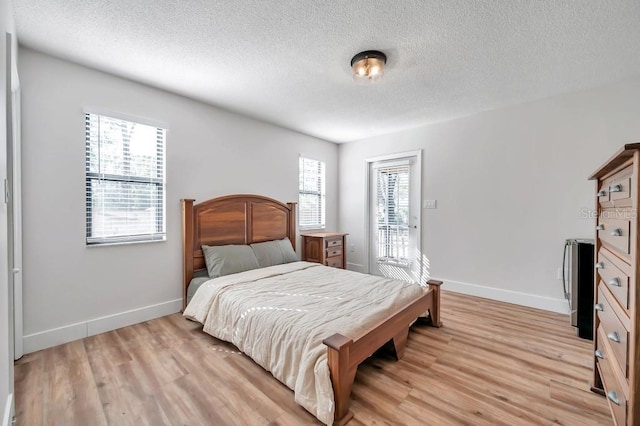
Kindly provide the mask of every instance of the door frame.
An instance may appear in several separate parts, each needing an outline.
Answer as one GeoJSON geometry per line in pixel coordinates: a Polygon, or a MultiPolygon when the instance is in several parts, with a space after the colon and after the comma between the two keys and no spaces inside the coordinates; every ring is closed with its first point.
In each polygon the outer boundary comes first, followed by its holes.
{"type": "MultiPolygon", "coordinates": [[[[365,273],[371,273],[371,257],[372,253],[371,244],[371,232],[372,226],[371,207],[371,203],[373,195],[371,189],[371,167],[372,163],[383,161],[400,160],[406,158],[415,158],[415,166],[414,170],[417,175],[418,188],[418,192],[420,198],[417,203],[418,209],[416,215],[418,216],[419,230],[416,237],[417,241],[417,248],[422,254],[422,149],[417,150],[391,154],[369,158],[365,159],[365,226],[364,241],[366,258],[364,267],[365,273]]],[[[419,273],[422,274],[422,266],[419,273]]]]}
{"type": "Polygon", "coordinates": [[[23,296],[22,273],[22,208],[21,161],[21,90],[19,85],[12,93],[12,140],[7,143],[11,145],[12,158],[8,159],[11,164],[11,183],[10,187],[12,206],[10,226],[12,234],[12,254],[13,264],[9,265],[12,278],[13,290],[14,347],[14,360],[20,359],[24,355],[23,338],[23,296]]]}
{"type": "Polygon", "coordinates": [[[11,312],[10,316],[11,342],[11,350],[14,361],[23,356],[23,298],[22,275],[22,236],[21,147],[21,88],[17,70],[16,55],[16,49],[17,43],[14,35],[7,33],[7,71],[8,80],[7,97],[7,115],[6,119],[7,137],[7,174],[5,191],[7,204],[8,240],[8,272],[11,312]]]}

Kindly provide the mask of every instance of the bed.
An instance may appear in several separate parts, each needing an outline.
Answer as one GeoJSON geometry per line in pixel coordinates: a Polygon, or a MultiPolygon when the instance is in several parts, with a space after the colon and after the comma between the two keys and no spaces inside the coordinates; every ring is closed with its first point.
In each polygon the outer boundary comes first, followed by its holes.
{"type": "Polygon", "coordinates": [[[221,197],[195,204],[193,199],[182,199],[183,225],[183,292],[185,316],[203,323],[203,331],[233,343],[295,392],[296,401],[326,424],[344,425],[353,417],[349,409],[350,394],[358,365],[386,343],[391,343],[399,360],[403,355],[410,325],[427,312],[429,325],[440,327],[440,281],[428,280],[428,288],[305,262],[292,262],[219,277],[202,283],[188,307],[186,303],[189,284],[195,276],[206,275],[205,255],[202,247],[241,246],[289,239],[294,250],[296,242],[296,203],[285,203],[263,196],[242,194],[221,197]],[[324,311],[323,317],[331,317],[321,326],[304,329],[309,311],[324,311]],[[301,378],[313,376],[311,385],[297,386],[303,379],[290,376],[291,369],[299,369],[301,378]],[[247,311],[260,320],[253,321],[255,329],[238,325],[240,320],[248,322],[247,311]],[[289,324],[276,331],[276,323],[281,323],[287,318],[300,326],[295,332],[289,324]],[[305,392],[310,389],[317,401],[307,403],[305,392]],[[383,286],[395,285],[390,297],[388,288],[383,286]],[[371,305],[361,311],[358,303],[371,305]],[[271,333],[268,339],[264,339],[265,333],[271,333]],[[298,395],[299,387],[305,390],[298,395]],[[357,312],[362,312],[361,322],[357,312]],[[224,323],[228,316],[230,325],[224,323]]]}

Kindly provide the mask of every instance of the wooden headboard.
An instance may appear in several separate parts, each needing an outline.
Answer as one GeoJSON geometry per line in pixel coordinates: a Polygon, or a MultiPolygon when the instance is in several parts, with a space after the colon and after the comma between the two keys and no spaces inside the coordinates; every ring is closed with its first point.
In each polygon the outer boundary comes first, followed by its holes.
{"type": "Polygon", "coordinates": [[[296,203],[282,203],[276,200],[263,196],[244,194],[216,198],[194,205],[194,199],[181,199],[182,205],[183,248],[183,310],[186,306],[186,296],[188,286],[195,272],[206,269],[201,245],[226,245],[230,244],[245,245],[288,237],[295,251],[296,243],[296,203]]]}

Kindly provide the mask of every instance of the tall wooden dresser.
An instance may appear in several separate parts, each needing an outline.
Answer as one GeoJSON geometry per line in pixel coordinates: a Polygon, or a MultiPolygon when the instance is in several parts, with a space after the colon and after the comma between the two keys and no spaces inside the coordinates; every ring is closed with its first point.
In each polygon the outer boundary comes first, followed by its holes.
{"type": "Polygon", "coordinates": [[[606,395],[616,425],[640,425],[640,350],[639,346],[640,318],[639,269],[638,203],[640,196],[639,172],[640,168],[640,143],[625,145],[590,177],[596,181],[596,208],[597,213],[595,254],[594,323],[594,374],[592,390],[606,395]]]}

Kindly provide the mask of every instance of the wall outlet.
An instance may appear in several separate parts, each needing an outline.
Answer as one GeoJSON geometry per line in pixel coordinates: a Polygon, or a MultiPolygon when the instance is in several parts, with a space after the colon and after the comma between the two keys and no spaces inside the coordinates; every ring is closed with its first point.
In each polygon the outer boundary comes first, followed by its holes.
{"type": "Polygon", "coordinates": [[[436,209],[437,207],[437,200],[423,200],[423,208],[426,209],[436,209]]]}
{"type": "Polygon", "coordinates": [[[355,244],[350,244],[350,252],[355,252],[355,244]]]}
{"type": "Polygon", "coordinates": [[[562,280],[563,278],[563,268],[559,267],[561,268],[557,268],[557,277],[556,275],[557,280],[562,280]]]}

